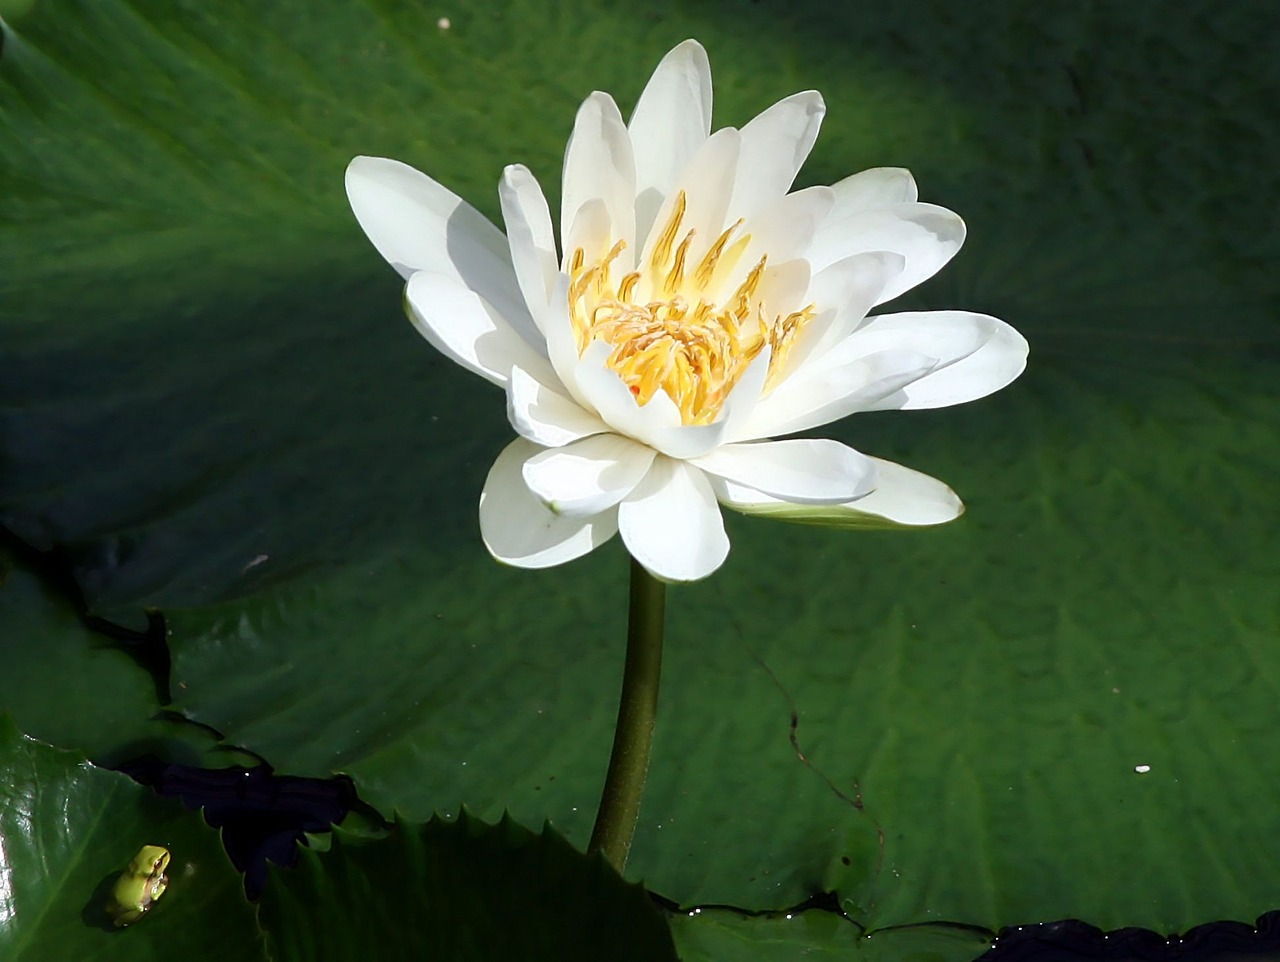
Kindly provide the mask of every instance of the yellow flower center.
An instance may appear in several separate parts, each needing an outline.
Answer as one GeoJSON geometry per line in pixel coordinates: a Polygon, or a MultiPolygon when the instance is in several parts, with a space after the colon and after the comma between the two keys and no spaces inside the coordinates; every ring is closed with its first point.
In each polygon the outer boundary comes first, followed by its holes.
{"type": "Polygon", "coordinates": [[[813,304],[784,316],[769,311],[761,289],[768,255],[761,256],[736,285],[730,285],[742,272],[734,272],[751,239],[749,233],[733,239],[743,222],[739,220],[724,231],[694,266],[689,261],[695,230],[680,231],[686,208],[686,194],[681,190],[646,262],[615,280],[613,264],[627,244],[619,239],[603,257],[587,264],[584,249],[577,248],[570,259],[569,309],[580,355],[597,339],[613,347],[607,363],[623,379],[640,405],[646,405],[661,388],[677,406],[685,425],[714,422],[729,394],[766,344],[771,345],[770,375],[780,368],[781,359],[800,327],[815,315],[813,304]]]}

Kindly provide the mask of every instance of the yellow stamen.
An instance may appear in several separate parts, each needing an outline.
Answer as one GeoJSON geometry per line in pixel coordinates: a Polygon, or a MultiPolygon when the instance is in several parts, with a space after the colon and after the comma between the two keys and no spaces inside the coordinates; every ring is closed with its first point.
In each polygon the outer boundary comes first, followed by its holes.
{"type": "Polygon", "coordinates": [[[648,259],[615,282],[612,267],[627,245],[620,238],[599,258],[588,261],[585,250],[576,248],[565,264],[570,276],[569,309],[580,354],[596,339],[611,345],[607,363],[623,380],[642,406],[662,390],[679,409],[683,424],[709,424],[717,419],[729,394],[761,351],[770,348],[769,385],[799,332],[816,314],[813,304],[783,316],[764,302],[769,285],[763,282],[769,258],[764,254],[744,275],[736,268],[751,239],[749,234],[733,238],[744,222],[739,220],[723,231],[699,258],[695,250],[696,230],[681,230],[688,202],[683,190],[674,197],[668,217],[658,233],[648,259]]]}
{"type": "Polygon", "coordinates": [[[664,287],[668,294],[675,294],[679,289],[683,281],[685,264],[689,249],[696,232],[691,230],[676,250],[674,263],[666,277],[664,287]]]}
{"type": "Polygon", "coordinates": [[[723,232],[704,257],[695,271],[695,282],[701,288],[709,287],[713,278],[717,264],[731,235],[744,223],[741,218],[723,232]]]}

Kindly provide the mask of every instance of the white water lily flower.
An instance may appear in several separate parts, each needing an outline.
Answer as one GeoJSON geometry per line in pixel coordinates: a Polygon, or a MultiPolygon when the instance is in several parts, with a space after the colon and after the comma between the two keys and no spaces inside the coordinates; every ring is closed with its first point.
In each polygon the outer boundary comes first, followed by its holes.
{"type": "Polygon", "coordinates": [[[357,219],[378,250],[407,280],[407,310],[426,340],[456,362],[505,389],[510,422],[520,437],[499,454],[480,497],[480,526],[485,545],[499,561],[535,569],[578,558],[619,532],[629,552],[656,577],[672,582],[700,579],[718,569],[729,551],[719,504],[744,512],[855,526],[919,526],[951,521],[964,508],[942,482],[827,439],[777,439],[860,411],[932,408],[978,399],[1008,384],[1025,368],[1027,343],[1013,328],[994,317],[959,311],[867,315],[869,310],[929,278],[959,250],[966,230],[957,214],[917,201],[916,184],[905,169],[871,169],[830,186],[788,192],[817,136],[825,105],[813,90],[786,98],[738,129],[710,130],[712,87],[705,50],[691,39],[674,48],[658,65],[627,124],[609,95],[596,91],[580,107],[564,160],[559,254],[548,206],[538,182],[523,165],[506,167],[499,189],[506,236],[474,209],[428,176],[396,161],[359,156],[347,168],[347,192],[357,219]]]}

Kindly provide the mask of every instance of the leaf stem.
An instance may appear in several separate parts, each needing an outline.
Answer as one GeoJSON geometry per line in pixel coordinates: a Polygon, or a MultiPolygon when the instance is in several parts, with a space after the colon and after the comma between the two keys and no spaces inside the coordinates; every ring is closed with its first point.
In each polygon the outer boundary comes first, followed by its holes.
{"type": "Polygon", "coordinates": [[[656,715],[661,665],[665,604],[665,585],[647,572],[635,559],[631,559],[629,622],[624,675],[613,747],[595,824],[588,848],[589,853],[601,852],[620,873],[625,867],[638,817],[647,770],[656,715]]]}

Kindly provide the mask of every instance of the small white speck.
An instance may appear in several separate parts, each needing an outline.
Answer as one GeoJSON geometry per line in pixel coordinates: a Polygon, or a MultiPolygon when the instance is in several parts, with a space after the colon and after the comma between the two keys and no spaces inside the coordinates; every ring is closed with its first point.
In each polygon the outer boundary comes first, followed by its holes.
{"type": "Polygon", "coordinates": [[[451,20],[447,17],[440,17],[437,21],[436,26],[442,31],[448,31],[451,27],[451,20]]]}
{"type": "Polygon", "coordinates": [[[1143,774],[1150,772],[1152,766],[1143,764],[1141,765],[1137,765],[1133,768],[1136,773],[1143,774]]]}
{"type": "Polygon", "coordinates": [[[249,561],[242,569],[242,573],[246,572],[255,567],[269,560],[269,555],[265,554],[259,554],[249,561]]]}

